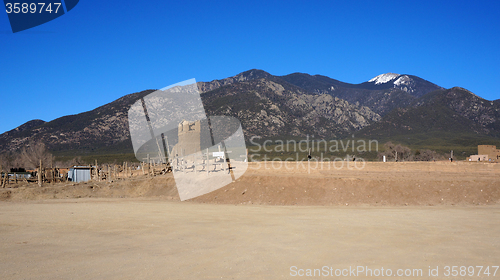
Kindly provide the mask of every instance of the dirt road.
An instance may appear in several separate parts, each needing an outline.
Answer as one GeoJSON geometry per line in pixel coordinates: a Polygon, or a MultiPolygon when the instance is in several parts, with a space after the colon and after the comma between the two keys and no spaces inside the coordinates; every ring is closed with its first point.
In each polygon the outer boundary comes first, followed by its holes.
{"type": "MultiPolygon", "coordinates": [[[[223,205],[144,199],[85,199],[55,199],[32,202],[0,202],[0,279],[272,279],[315,278],[292,276],[307,273],[307,269],[321,269],[321,273],[348,273],[349,268],[365,267],[375,273],[383,268],[385,274],[390,269],[393,275],[412,269],[421,270],[421,275],[404,279],[428,279],[429,269],[438,268],[439,279],[448,279],[445,266],[489,266],[491,274],[500,263],[500,244],[498,240],[500,229],[500,206],[465,206],[354,207],[304,206],[223,205]]],[[[463,277],[459,279],[498,279],[500,271],[495,276],[463,277]]],[[[357,279],[371,278],[359,272],[357,279]]]]}
{"type": "Polygon", "coordinates": [[[453,279],[452,274],[464,275],[460,279],[498,279],[500,274],[495,268],[500,265],[500,203],[500,164],[427,162],[423,163],[367,163],[364,168],[310,168],[306,165],[268,166],[251,163],[245,175],[227,186],[189,201],[180,202],[173,176],[169,174],[152,178],[144,176],[110,182],[100,182],[47,184],[40,188],[35,185],[18,185],[0,189],[0,279],[280,279],[337,277],[365,279],[385,275],[411,275],[407,279],[453,279]]]}

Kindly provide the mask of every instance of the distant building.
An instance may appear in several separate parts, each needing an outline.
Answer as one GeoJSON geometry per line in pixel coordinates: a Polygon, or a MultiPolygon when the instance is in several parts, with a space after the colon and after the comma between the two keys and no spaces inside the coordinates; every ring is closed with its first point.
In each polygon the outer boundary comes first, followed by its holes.
{"type": "Polygon", "coordinates": [[[478,154],[476,155],[471,155],[471,156],[467,158],[467,160],[472,162],[476,161],[491,162],[499,162],[500,160],[500,150],[495,147],[497,146],[491,145],[478,145],[478,154]]]}
{"type": "Polygon", "coordinates": [[[184,156],[198,152],[201,150],[201,123],[199,120],[192,122],[186,121],[182,121],[178,126],[178,143],[173,147],[172,153],[175,157],[178,156],[184,156]]]}
{"type": "Polygon", "coordinates": [[[488,158],[492,160],[493,161],[500,161],[500,150],[495,147],[497,146],[491,145],[478,145],[478,155],[488,155],[488,158]]]}
{"type": "Polygon", "coordinates": [[[83,182],[90,181],[91,179],[91,173],[92,167],[88,166],[73,166],[75,167],[69,169],[68,175],[68,179],[71,181],[76,182],[83,182]]]}
{"type": "Polygon", "coordinates": [[[475,161],[480,162],[487,162],[488,160],[488,155],[471,155],[468,159],[468,161],[477,162],[475,161]]]}

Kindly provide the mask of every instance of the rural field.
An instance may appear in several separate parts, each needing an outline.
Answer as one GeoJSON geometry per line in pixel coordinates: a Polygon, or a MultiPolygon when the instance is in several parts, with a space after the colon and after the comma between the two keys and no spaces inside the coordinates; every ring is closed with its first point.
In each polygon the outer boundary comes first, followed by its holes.
{"type": "Polygon", "coordinates": [[[47,184],[40,188],[35,184],[14,186],[0,190],[0,279],[275,279],[336,277],[365,278],[388,276],[403,276],[409,279],[449,279],[455,270],[460,278],[494,279],[500,277],[500,244],[497,239],[500,228],[500,164],[453,162],[407,162],[391,163],[367,162],[365,166],[324,167],[293,162],[286,166],[262,162],[249,164],[247,172],[235,182],[215,191],[188,201],[180,202],[172,174],[150,177],[142,175],[110,182],[65,183],[47,184]]]}

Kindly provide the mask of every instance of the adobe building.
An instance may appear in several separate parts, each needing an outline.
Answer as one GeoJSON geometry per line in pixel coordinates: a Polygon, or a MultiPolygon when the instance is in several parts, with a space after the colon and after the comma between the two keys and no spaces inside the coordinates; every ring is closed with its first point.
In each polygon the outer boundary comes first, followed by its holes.
{"type": "Polygon", "coordinates": [[[476,162],[474,161],[493,162],[499,162],[500,160],[500,150],[495,147],[497,146],[491,145],[478,145],[478,154],[476,155],[472,155],[466,159],[468,160],[466,161],[476,162]]]}
{"type": "Polygon", "coordinates": [[[201,122],[199,121],[190,122],[185,120],[178,124],[178,143],[174,147],[172,153],[175,156],[183,156],[195,153],[201,151],[201,122]]]}
{"type": "Polygon", "coordinates": [[[492,159],[492,161],[499,161],[500,159],[500,150],[495,147],[497,146],[491,145],[478,145],[478,155],[487,155],[488,157],[488,159],[492,159]]]}
{"type": "Polygon", "coordinates": [[[468,161],[475,162],[485,162],[489,161],[488,156],[489,155],[471,155],[468,159],[468,161]]]}

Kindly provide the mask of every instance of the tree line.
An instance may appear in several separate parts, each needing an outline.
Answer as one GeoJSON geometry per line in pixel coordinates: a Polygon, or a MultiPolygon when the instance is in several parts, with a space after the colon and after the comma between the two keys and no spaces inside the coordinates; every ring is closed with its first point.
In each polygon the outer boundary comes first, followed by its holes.
{"type": "Polygon", "coordinates": [[[52,153],[49,151],[44,143],[40,141],[35,141],[31,140],[19,150],[11,152],[5,152],[0,155],[0,165],[3,170],[32,170],[39,167],[41,160],[44,167],[64,167],[76,165],[81,165],[81,160],[79,156],[69,161],[64,162],[60,161],[56,161],[52,153]]]}
{"type": "Polygon", "coordinates": [[[395,144],[389,141],[384,144],[384,151],[378,153],[378,159],[382,160],[384,155],[388,161],[426,161],[441,160],[445,159],[444,156],[434,151],[427,149],[421,149],[423,150],[418,149],[413,152],[409,147],[399,144],[395,144]]]}

